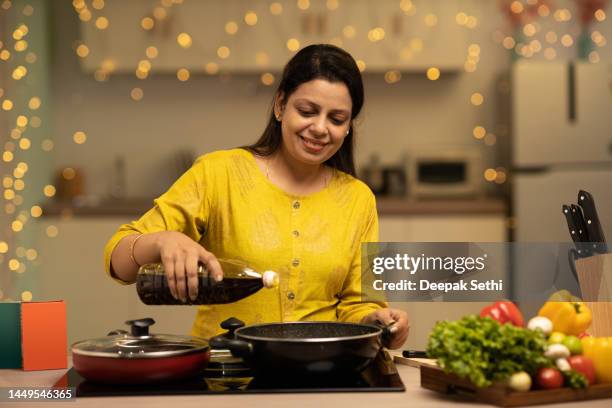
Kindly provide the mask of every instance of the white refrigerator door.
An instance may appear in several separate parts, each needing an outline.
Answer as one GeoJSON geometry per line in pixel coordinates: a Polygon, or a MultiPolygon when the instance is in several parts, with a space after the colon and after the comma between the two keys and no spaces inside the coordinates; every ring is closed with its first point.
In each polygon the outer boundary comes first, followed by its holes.
{"type": "Polygon", "coordinates": [[[612,167],[598,169],[584,169],[558,170],[534,174],[515,174],[513,180],[513,196],[515,236],[515,242],[567,242],[571,240],[566,221],[561,209],[563,204],[576,204],[579,189],[587,190],[593,195],[606,240],[612,240],[612,167]]]}
{"type": "Polygon", "coordinates": [[[547,62],[522,62],[515,63],[512,69],[513,153],[513,165],[519,167],[592,162],[612,162],[612,66],[607,64],[595,64],[575,63],[574,74],[574,82],[570,81],[570,70],[568,64],[547,62]],[[573,119],[569,109],[573,105],[573,119]]]}

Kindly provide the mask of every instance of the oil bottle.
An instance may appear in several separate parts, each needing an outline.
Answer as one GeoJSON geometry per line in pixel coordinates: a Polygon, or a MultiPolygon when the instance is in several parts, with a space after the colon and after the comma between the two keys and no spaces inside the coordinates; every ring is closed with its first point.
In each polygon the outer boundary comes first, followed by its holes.
{"type": "Polygon", "coordinates": [[[142,302],[149,305],[191,305],[232,303],[251,295],[263,288],[274,288],[278,286],[279,280],[278,273],[271,271],[260,273],[254,270],[244,263],[236,260],[218,259],[223,271],[223,281],[217,282],[211,277],[204,265],[200,264],[198,270],[198,294],[194,301],[187,297],[184,302],[173,297],[169,289],[164,267],[162,263],[155,263],[143,265],[138,272],[136,282],[137,292],[142,302]]]}

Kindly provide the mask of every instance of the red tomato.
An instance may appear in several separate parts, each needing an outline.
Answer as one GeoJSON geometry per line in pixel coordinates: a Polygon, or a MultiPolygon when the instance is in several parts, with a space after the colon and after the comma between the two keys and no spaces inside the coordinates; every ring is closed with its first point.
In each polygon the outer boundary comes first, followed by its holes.
{"type": "Polygon", "coordinates": [[[554,368],[541,368],[538,372],[536,376],[536,382],[539,387],[545,389],[554,389],[563,387],[564,379],[562,373],[558,370],[554,368]]]}
{"type": "Polygon", "coordinates": [[[589,385],[594,384],[595,382],[595,370],[593,361],[589,358],[582,355],[576,355],[566,358],[572,369],[583,374],[587,378],[589,385]]]}

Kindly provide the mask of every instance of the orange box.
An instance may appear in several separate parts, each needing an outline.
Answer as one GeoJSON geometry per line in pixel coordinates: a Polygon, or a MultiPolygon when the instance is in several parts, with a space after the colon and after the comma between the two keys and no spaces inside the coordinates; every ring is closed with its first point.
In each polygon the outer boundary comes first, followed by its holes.
{"type": "Polygon", "coordinates": [[[22,366],[23,370],[38,370],[67,368],[67,338],[66,315],[66,304],[62,301],[50,301],[48,302],[25,302],[21,304],[21,334],[23,362],[22,366]]]}

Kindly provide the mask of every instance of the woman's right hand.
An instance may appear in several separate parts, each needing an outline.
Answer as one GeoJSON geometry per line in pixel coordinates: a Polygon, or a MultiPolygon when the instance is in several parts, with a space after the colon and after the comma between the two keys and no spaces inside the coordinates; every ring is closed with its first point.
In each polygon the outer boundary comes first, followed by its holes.
{"type": "Polygon", "coordinates": [[[165,271],[171,293],[176,298],[185,302],[188,295],[191,300],[195,300],[198,293],[198,263],[204,264],[212,278],[216,281],[221,281],[223,277],[222,269],[216,257],[210,252],[205,249],[198,243],[183,233],[175,231],[164,231],[158,233],[156,242],[165,271]]]}

